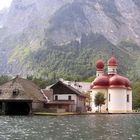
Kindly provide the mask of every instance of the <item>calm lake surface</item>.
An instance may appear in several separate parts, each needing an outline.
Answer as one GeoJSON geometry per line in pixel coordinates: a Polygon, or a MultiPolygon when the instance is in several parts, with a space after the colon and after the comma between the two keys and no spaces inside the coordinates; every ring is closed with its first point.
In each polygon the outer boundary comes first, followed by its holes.
{"type": "Polygon", "coordinates": [[[0,119],[0,140],[140,140],[140,115],[136,114],[137,115],[127,115],[123,114],[125,115],[94,115],[72,116],[58,116],[54,117],[50,116],[32,116],[28,117],[22,116],[1,116],[0,119]]]}

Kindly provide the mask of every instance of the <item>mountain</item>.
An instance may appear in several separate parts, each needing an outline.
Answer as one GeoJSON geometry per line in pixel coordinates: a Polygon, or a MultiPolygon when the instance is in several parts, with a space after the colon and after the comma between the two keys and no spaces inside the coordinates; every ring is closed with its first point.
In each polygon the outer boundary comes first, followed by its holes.
{"type": "Polygon", "coordinates": [[[77,79],[83,77],[89,77],[95,75],[95,67],[94,65],[96,60],[101,57],[106,60],[111,56],[113,48],[115,56],[119,59],[119,71],[132,79],[134,79],[140,76],[139,72],[140,68],[140,59],[139,55],[140,51],[140,0],[73,0],[31,0],[33,1],[25,0],[13,0],[9,9],[6,9],[0,12],[0,74],[4,74],[13,75],[20,74],[24,76],[29,75],[35,75],[38,77],[43,77],[48,78],[65,77],[67,78],[72,77],[77,79]]]}

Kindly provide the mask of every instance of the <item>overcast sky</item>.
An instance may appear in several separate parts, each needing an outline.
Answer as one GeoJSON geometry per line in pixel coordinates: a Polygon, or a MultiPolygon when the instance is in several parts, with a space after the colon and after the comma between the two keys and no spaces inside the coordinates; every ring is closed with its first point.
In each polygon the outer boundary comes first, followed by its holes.
{"type": "Polygon", "coordinates": [[[12,0],[0,0],[0,10],[6,7],[9,7],[11,3],[12,0]]]}

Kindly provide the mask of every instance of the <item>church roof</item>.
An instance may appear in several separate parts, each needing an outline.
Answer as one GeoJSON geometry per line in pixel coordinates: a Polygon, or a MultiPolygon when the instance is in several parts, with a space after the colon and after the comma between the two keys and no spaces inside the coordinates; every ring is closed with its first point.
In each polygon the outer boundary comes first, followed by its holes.
{"type": "MultiPolygon", "coordinates": [[[[104,74],[101,76],[96,77],[94,81],[92,82],[90,87],[92,88],[90,89],[95,88],[111,88],[115,87],[120,88],[124,88],[131,89],[131,83],[128,78],[127,78],[116,73],[110,74],[109,72],[108,74],[104,74]]],[[[118,64],[117,59],[113,56],[107,61],[107,65],[110,66],[117,66],[118,64]]],[[[99,59],[96,63],[96,68],[98,72],[98,69],[105,67],[104,66],[103,60],[99,59]]]]}
{"type": "Polygon", "coordinates": [[[107,61],[108,66],[117,66],[118,65],[117,60],[113,55],[108,61],[108,63],[107,61]]]}
{"type": "Polygon", "coordinates": [[[96,87],[108,87],[109,85],[109,80],[108,76],[104,75],[102,76],[100,76],[96,78],[95,79],[92,83],[91,88],[96,87]]]}
{"type": "Polygon", "coordinates": [[[126,88],[131,88],[131,83],[128,78],[122,76],[118,74],[113,74],[111,75],[103,75],[95,78],[95,79],[91,84],[91,89],[94,88],[110,88],[108,87],[112,88],[110,87],[126,88]]]}
{"type": "Polygon", "coordinates": [[[102,59],[100,59],[96,61],[96,69],[99,70],[103,70],[104,66],[104,63],[102,59]]]}

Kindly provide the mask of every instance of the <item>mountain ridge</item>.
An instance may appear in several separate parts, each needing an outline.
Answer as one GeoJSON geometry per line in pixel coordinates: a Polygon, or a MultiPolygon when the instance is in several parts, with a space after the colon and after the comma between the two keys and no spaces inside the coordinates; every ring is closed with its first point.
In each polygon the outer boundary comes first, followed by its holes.
{"type": "Polygon", "coordinates": [[[86,77],[93,76],[95,71],[94,63],[101,55],[106,61],[111,54],[112,49],[114,49],[116,57],[120,60],[120,72],[130,77],[131,78],[139,76],[139,65],[140,59],[138,56],[140,49],[139,42],[140,44],[140,11],[139,7],[140,3],[138,0],[124,0],[123,2],[120,0],[76,0],[78,1],[70,0],[51,0],[53,1],[45,0],[40,1],[38,0],[27,1],[29,0],[13,0],[11,6],[7,12],[3,16],[0,12],[0,24],[2,24],[2,28],[0,28],[0,62],[1,60],[0,69],[0,74],[10,74],[14,75],[19,74],[24,76],[29,75],[35,75],[39,77],[46,77],[50,78],[59,77],[86,77]],[[128,59],[131,62],[127,62],[128,59]]]}

